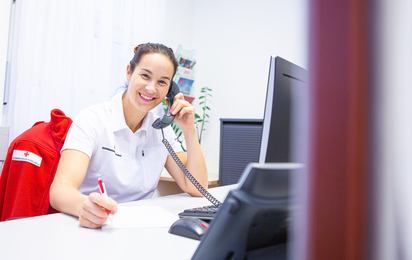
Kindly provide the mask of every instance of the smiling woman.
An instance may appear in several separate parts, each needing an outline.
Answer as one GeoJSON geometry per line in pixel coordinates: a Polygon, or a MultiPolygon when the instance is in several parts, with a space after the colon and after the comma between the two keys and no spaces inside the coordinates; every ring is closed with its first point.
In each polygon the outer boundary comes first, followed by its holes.
{"type": "Polygon", "coordinates": [[[123,95],[123,105],[126,123],[134,133],[140,126],[135,123],[141,123],[146,113],[161,103],[165,97],[169,89],[173,75],[173,65],[168,58],[161,54],[155,53],[149,53],[144,56],[133,71],[130,65],[127,66],[127,79],[129,83],[127,89],[123,95]]]}
{"type": "Polygon", "coordinates": [[[167,93],[173,77],[176,72],[178,64],[173,54],[173,50],[163,45],[149,43],[136,46],[134,50],[135,54],[127,68],[127,90],[123,96],[123,107],[124,107],[126,123],[134,133],[139,128],[146,113],[155,107],[163,101],[167,93]]]}
{"type": "MultiPolygon", "coordinates": [[[[126,202],[151,198],[156,188],[163,168],[167,170],[182,190],[194,196],[201,195],[185,176],[162,144],[163,134],[151,126],[156,117],[151,110],[163,101],[169,89],[177,66],[177,62],[171,49],[161,44],[148,43],[136,46],[134,58],[127,66],[127,90],[115,95],[110,102],[92,106],[81,111],[74,121],[68,133],[54,181],[50,190],[51,205],[58,210],[78,217],[81,225],[92,228],[100,227],[107,219],[106,209],[115,214],[117,210],[117,202],[126,202]],[[109,198],[104,198],[98,192],[98,178],[105,181],[109,198]]],[[[206,166],[198,140],[194,120],[194,107],[184,100],[183,94],[179,93],[175,96],[170,112],[176,116],[175,120],[181,127],[185,136],[188,149],[187,154],[182,151],[174,133],[170,126],[164,129],[164,136],[176,151],[179,158],[187,168],[203,186],[207,187],[207,175],[206,166]]]]}

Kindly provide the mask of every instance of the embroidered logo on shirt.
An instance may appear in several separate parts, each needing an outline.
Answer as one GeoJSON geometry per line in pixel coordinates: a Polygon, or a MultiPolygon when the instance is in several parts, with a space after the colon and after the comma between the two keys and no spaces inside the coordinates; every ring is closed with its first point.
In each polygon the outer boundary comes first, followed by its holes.
{"type": "Polygon", "coordinates": [[[31,152],[22,150],[15,150],[13,151],[12,160],[17,161],[23,161],[31,163],[39,167],[40,167],[42,159],[43,158],[31,152]]]}
{"type": "Polygon", "coordinates": [[[109,148],[105,147],[102,147],[103,150],[106,150],[114,153],[116,156],[121,157],[123,156],[121,155],[116,153],[114,149],[109,148]]]}

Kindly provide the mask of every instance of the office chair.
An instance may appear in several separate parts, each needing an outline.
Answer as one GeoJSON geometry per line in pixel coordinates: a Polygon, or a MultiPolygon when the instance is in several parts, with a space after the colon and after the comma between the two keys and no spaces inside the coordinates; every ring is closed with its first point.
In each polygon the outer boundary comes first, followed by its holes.
{"type": "Polygon", "coordinates": [[[68,131],[73,121],[58,109],[51,110],[51,118],[50,122],[41,121],[36,123],[29,129],[24,132],[13,140],[8,149],[1,176],[0,177],[0,221],[16,218],[36,216],[59,212],[50,206],[49,199],[49,190],[57,168],[60,157],[60,151],[63,145],[68,131]]]}

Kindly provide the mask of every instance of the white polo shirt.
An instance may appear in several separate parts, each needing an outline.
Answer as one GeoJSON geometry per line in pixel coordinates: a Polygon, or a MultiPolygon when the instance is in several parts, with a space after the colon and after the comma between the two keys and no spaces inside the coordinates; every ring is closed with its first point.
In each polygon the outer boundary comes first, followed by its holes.
{"type": "MultiPolygon", "coordinates": [[[[93,192],[98,192],[98,178],[102,179],[105,183],[108,195],[119,203],[151,198],[157,186],[160,176],[169,154],[163,143],[161,130],[154,129],[151,125],[158,117],[150,110],[144,119],[141,127],[134,134],[126,124],[123,111],[122,100],[122,93],[118,93],[108,102],[86,108],[79,113],[73,122],[68,132],[62,151],[66,149],[74,149],[85,153],[91,158],[89,164],[85,178],[80,188],[80,192],[87,195],[93,192]]],[[[163,130],[166,138],[172,146],[175,152],[182,152],[181,147],[172,128],[169,126],[163,130]]]]}

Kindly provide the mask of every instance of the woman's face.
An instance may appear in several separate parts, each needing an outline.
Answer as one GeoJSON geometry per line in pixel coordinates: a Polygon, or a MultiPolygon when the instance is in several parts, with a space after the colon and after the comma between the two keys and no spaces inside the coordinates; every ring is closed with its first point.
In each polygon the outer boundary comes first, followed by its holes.
{"type": "Polygon", "coordinates": [[[150,53],[143,56],[140,61],[136,66],[133,72],[130,71],[130,65],[127,66],[127,79],[129,83],[128,89],[126,93],[126,102],[130,103],[137,109],[145,113],[152,109],[162,102],[168,91],[172,80],[174,69],[172,62],[167,57],[162,54],[156,53],[150,53]]]}

